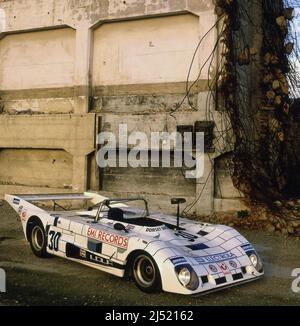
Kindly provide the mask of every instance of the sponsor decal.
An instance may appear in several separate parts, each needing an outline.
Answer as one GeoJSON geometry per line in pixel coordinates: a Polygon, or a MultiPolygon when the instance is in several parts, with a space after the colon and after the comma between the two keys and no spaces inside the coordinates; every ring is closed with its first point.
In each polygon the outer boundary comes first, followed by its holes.
{"type": "Polygon", "coordinates": [[[97,264],[98,265],[120,269],[125,269],[125,266],[118,263],[114,262],[111,260],[100,256],[90,252],[75,245],[70,243],[66,243],[66,256],[69,258],[78,259],[82,261],[85,261],[97,264]]]}
{"type": "Polygon", "coordinates": [[[128,245],[128,237],[123,236],[118,234],[112,233],[102,230],[98,230],[91,227],[89,227],[87,232],[87,236],[98,240],[104,243],[106,243],[120,248],[127,249],[128,245]]]}
{"type": "Polygon", "coordinates": [[[173,257],[175,258],[171,258],[170,260],[175,266],[180,264],[187,263],[186,259],[183,257],[173,257]]]}
{"type": "Polygon", "coordinates": [[[203,264],[208,263],[218,262],[232,259],[236,258],[236,255],[230,252],[227,252],[223,253],[211,255],[199,257],[195,257],[195,260],[199,263],[203,264]]]}
{"type": "Polygon", "coordinates": [[[238,266],[236,262],[231,260],[230,259],[229,264],[231,267],[236,269],[237,267],[238,269],[238,266]]]}
{"type": "Polygon", "coordinates": [[[20,217],[22,221],[26,221],[27,219],[27,211],[26,207],[24,210],[23,206],[19,206],[18,210],[18,214],[20,217]]]}
{"type": "Polygon", "coordinates": [[[21,214],[21,219],[22,221],[26,221],[27,219],[27,212],[25,209],[21,214]]]}
{"type": "Polygon", "coordinates": [[[20,204],[20,199],[16,198],[13,198],[13,204],[18,205],[20,204]]]}
{"type": "Polygon", "coordinates": [[[87,256],[88,261],[96,263],[100,265],[105,265],[114,267],[114,265],[113,261],[110,260],[96,255],[91,253],[88,253],[88,258],[87,256]]]}
{"type": "Polygon", "coordinates": [[[146,228],[146,232],[159,232],[167,229],[167,228],[166,226],[163,226],[159,227],[148,227],[146,228]]]}
{"type": "Polygon", "coordinates": [[[80,254],[79,252],[80,257],[85,258],[86,258],[86,250],[82,249],[80,249],[80,254]]]}
{"type": "Polygon", "coordinates": [[[215,266],[210,264],[209,267],[209,268],[213,273],[217,273],[218,271],[217,267],[215,266]]]}
{"type": "Polygon", "coordinates": [[[227,265],[223,262],[220,264],[218,264],[218,265],[222,271],[224,275],[229,274],[231,274],[229,269],[227,265]]]}

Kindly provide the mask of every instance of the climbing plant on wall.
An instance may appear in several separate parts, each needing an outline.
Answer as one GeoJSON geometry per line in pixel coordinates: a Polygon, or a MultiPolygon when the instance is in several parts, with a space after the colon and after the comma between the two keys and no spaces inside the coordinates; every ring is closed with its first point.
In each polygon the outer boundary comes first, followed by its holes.
{"type": "Polygon", "coordinates": [[[230,118],[233,136],[233,162],[232,175],[234,183],[244,194],[250,197],[266,200],[271,200],[284,196],[289,180],[291,153],[293,118],[293,104],[291,98],[297,77],[297,72],[291,63],[290,57],[297,52],[297,45],[291,33],[291,26],[294,16],[294,9],[282,0],[263,0],[254,2],[249,0],[216,0],[216,13],[221,17],[225,27],[222,33],[222,43],[224,62],[219,68],[218,85],[218,91],[222,98],[222,104],[230,118]]]}

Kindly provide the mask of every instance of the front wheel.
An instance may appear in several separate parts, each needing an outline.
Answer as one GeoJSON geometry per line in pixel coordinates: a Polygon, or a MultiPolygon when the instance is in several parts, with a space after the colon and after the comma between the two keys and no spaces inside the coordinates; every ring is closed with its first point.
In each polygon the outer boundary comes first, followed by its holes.
{"type": "Polygon", "coordinates": [[[47,253],[47,239],[43,225],[40,221],[35,221],[31,226],[29,236],[29,240],[32,251],[37,257],[43,258],[50,257],[47,253]]]}
{"type": "Polygon", "coordinates": [[[161,290],[161,279],[159,270],[156,263],[150,255],[144,253],[138,255],[134,260],[132,273],[135,283],[139,289],[145,292],[149,293],[156,292],[161,290]]]}

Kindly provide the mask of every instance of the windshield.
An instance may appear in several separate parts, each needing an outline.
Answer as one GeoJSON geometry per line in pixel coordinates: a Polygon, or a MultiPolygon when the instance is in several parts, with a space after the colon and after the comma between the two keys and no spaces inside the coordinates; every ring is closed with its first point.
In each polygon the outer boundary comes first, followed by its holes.
{"type": "Polygon", "coordinates": [[[138,218],[147,217],[149,216],[148,203],[144,198],[137,197],[139,198],[120,198],[108,199],[101,202],[97,213],[96,220],[99,220],[100,217],[107,217],[112,209],[121,211],[122,219],[138,218]],[[126,205],[130,202],[134,202],[139,208],[131,208],[126,205]]]}

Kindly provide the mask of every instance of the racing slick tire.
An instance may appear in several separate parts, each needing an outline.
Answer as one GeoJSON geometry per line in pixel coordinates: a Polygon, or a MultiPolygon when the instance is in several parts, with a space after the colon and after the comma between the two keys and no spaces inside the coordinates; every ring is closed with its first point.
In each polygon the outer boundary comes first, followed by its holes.
{"type": "Polygon", "coordinates": [[[136,285],[140,290],[144,292],[149,293],[157,292],[161,290],[161,278],[160,273],[158,267],[156,263],[150,255],[146,253],[139,253],[135,258],[133,262],[132,273],[133,278],[136,285]]]}
{"type": "Polygon", "coordinates": [[[32,252],[38,257],[41,258],[46,258],[51,256],[47,253],[47,238],[42,222],[39,220],[35,220],[32,224],[29,231],[29,240],[32,252]]]}

